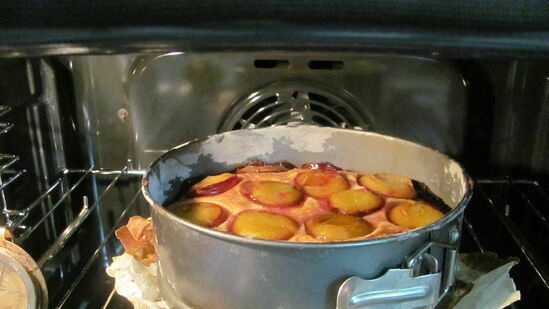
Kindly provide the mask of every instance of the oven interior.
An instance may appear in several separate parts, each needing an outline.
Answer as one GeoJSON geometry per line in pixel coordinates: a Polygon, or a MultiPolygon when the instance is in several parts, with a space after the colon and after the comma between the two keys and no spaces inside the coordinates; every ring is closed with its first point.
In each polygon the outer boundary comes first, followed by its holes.
{"type": "Polygon", "coordinates": [[[130,304],[113,291],[114,281],[104,270],[123,249],[112,233],[133,215],[148,216],[149,208],[141,193],[141,178],[152,160],[173,147],[194,139],[224,131],[303,123],[371,131],[403,138],[437,149],[461,163],[475,181],[475,192],[467,209],[462,230],[461,252],[496,252],[500,258],[517,257],[521,262],[510,271],[523,299],[512,308],[529,308],[549,301],[549,185],[549,61],[542,59],[446,58],[399,54],[346,52],[273,52],[265,51],[211,52],[181,52],[172,50],[156,53],[133,53],[109,55],[60,55],[0,59],[0,136],[0,200],[5,222],[14,235],[13,241],[25,249],[37,262],[47,282],[50,308],[131,308],[130,304]]]}

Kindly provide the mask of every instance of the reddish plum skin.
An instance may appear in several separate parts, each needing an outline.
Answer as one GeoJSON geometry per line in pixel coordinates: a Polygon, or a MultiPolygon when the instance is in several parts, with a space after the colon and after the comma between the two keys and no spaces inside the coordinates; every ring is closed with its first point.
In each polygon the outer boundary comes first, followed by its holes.
{"type": "Polygon", "coordinates": [[[203,187],[199,187],[197,188],[191,189],[190,195],[198,197],[203,196],[208,196],[217,195],[229,190],[237,184],[240,180],[237,175],[232,175],[232,176],[220,182],[203,187]]]}

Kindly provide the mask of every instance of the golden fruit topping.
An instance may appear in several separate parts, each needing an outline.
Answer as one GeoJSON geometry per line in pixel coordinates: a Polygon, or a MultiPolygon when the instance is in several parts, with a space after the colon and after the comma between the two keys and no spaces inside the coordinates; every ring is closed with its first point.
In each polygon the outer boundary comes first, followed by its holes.
{"type": "Polygon", "coordinates": [[[373,231],[373,227],[366,221],[362,218],[350,215],[340,214],[326,214],[324,215],[316,216],[306,221],[305,225],[308,233],[316,238],[331,241],[341,241],[366,235],[373,231]]]}
{"type": "Polygon", "coordinates": [[[274,240],[286,240],[293,236],[299,228],[299,224],[292,219],[284,215],[258,210],[259,211],[252,210],[239,213],[235,218],[232,224],[231,229],[234,234],[252,238],[256,238],[274,240]]]}
{"type": "Polygon", "coordinates": [[[411,179],[387,173],[380,173],[376,174],[369,174],[358,177],[358,183],[372,191],[384,196],[397,198],[410,199],[414,198],[416,194],[411,179]]]}
{"type": "Polygon", "coordinates": [[[400,226],[412,229],[428,225],[438,220],[444,216],[444,214],[433,206],[429,204],[419,201],[400,201],[397,205],[391,208],[388,214],[388,219],[393,223],[400,226]]]}
{"type": "Polygon", "coordinates": [[[340,213],[347,214],[363,214],[377,209],[383,206],[383,199],[377,195],[369,191],[365,190],[345,190],[332,194],[329,198],[329,203],[331,207],[337,209],[340,213]]]}
{"type": "Polygon", "coordinates": [[[302,172],[296,176],[296,183],[308,194],[316,198],[327,198],[337,192],[349,189],[349,184],[344,176],[337,172],[317,169],[302,172]]]}
{"type": "Polygon", "coordinates": [[[303,194],[293,184],[276,181],[248,181],[242,184],[241,189],[242,193],[251,199],[265,206],[274,207],[287,207],[299,204],[303,198],[303,194]]]}
{"type": "Polygon", "coordinates": [[[187,220],[195,224],[206,227],[215,227],[219,225],[225,221],[227,217],[226,212],[222,207],[216,204],[207,202],[184,205],[172,211],[177,216],[187,220]]]}

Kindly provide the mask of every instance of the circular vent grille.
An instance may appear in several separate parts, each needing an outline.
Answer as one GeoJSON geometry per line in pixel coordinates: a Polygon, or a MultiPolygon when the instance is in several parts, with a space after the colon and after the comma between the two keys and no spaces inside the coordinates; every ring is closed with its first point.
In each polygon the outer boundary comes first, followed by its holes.
{"type": "Polygon", "coordinates": [[[308,85],[302,82],[286,82],[284,83],[276,83],[260,89],[234,103],[227,112],[219,128],[219,132],[241,129],[265,127],[301,123],[306,124],[367,130],[371,129],[371,118],[363,106],[359,107],[344,91],[337,92],[323,87],[308,85]]]}

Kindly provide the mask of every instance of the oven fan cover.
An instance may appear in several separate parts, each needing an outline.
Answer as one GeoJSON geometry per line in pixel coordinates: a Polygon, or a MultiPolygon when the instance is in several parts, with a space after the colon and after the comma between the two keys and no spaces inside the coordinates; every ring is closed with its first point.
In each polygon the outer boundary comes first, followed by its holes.
{"type": "Polygon", "coordinates": [[[222,132],[241,129],[249,129],[282,125],[304,124],[365,130],[372,130],[373,119],[366,106],[362,105],[355,101],[351,95],[342,89],[334,89],[311,82],[297,81],[286,81],[271,84],[256,90],[247,96],[242,97],[232,104],[222,120],[217,132],[222,132]]]}

